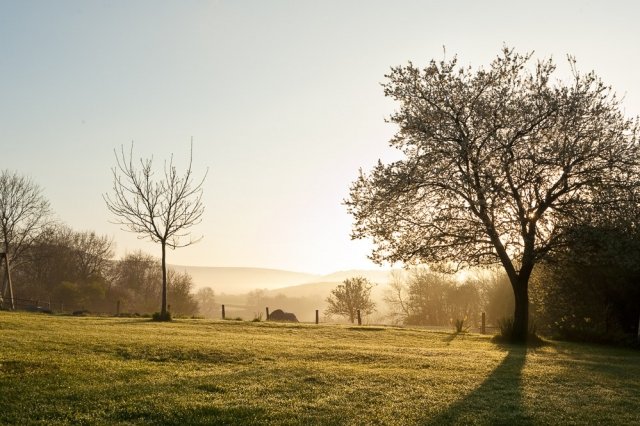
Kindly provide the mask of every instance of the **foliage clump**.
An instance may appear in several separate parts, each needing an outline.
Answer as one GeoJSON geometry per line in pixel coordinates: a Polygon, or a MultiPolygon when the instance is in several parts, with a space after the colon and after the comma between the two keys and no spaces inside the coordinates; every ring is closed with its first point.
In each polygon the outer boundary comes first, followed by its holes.
{"type": "Polygon", "coordinates": [[[515,322],[513,318],[507,317],[508,318],[503,318],[498,321],[499,333],[494,336],[494,341],[505,343],[527,343],[536,346],[544,344],[544,341],[538,336],[536,322],[529,322],[527,336],[524,342],[514,338],[514,333],[516,333],[514,326],[515,322]]]}
{"type": "Polygon", "coordinates": [[[170,312],[168,311],[164,311],[166,312],[154,312],[152,315],[152,321],[159,322],[167,322],[172,321],[172,317],[170,312]]]}

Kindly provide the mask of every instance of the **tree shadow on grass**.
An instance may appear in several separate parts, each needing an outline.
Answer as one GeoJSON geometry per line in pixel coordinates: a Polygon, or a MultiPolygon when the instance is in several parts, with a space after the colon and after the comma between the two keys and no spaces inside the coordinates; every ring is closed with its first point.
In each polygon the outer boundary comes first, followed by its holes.
{"type": "Polygon", "coordinates": [[[530,416],[523,407],[522,400],[522,379],[521,372],[525,363],[527,351],[526,347],[512,346],[504,346],[508,353],[498,366],[494,369],[479,387],[448,407],[444,411],[429,419],[425,419],[423,424],[432,425],[465,424],[479,424],[530,425],[534,423],[530,416]]]}
{"type": "Polygon", "coordinates": [[[444,342],[448,345],[450,345],[452,341],[459,338],[459,339],[463,340],[467,337],[467,333],[466,331],[462,331],[458,332],[457,331],[453,331],[453,332],[447,334],[445,338],[441,340],[444,342]]]}

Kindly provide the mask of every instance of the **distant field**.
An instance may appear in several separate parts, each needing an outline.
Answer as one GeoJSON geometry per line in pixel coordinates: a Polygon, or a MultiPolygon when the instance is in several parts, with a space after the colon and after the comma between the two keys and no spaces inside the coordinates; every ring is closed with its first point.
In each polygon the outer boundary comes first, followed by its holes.
{"type": "Polygon", "coordinates": [[[225,321],[179,320],[163,325],[143,319],[83,318],[0,312],[0,424],[240,424],[497,424],[640,424],[640,351],[554,342],[535,350],[491,343],[489,336],[465,335],[404,328],[295,325],[225,321]]]}

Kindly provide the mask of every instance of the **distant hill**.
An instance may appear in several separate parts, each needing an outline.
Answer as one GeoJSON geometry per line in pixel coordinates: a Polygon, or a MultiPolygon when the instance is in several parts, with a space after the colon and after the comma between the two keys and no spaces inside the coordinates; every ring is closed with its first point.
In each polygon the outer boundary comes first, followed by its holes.
{"type": "Polygon", "coordinates": [[[287,297],[294,298],[307,297],[311,298],[326,299],[330,293],[340,282],[315,282],[280,288],[268,291],[267,296],[275,296],[281,294],[287,297]]]}
{"type": "MultiPolygon", "coordinates": [[[[318,309],[323,313],[327,305],[326,299],[330,296],[332,290],[336,288],[342,281],[334,282],[320,282],[310,283],[270,290],[264,296],[277,299],[280,295],[290,299],[290,303],[285,305],[283,300],[279,308],[285,307],[296,314],[301,321],[313,321],[313,310],[318,309]]],[[[376,303],[376,309],[377,313],[382,315],[386,314],[387,308],[384,298],[389,288],[387,280],[375,284],[372,290],[371,295],[372,300],[376,303]]],[[[332,320],[340,320],[339,316],[332,320]]],[[[380,322],[381,318],[376,320],[380,322]]],[[[350,277],[354,275],[347,275],[350,277]]]]}
{"type": "MultiPolygon", "coordinates": [[[[267,291],[266,295],[271,297],[281,295],[291,298],[310,298],[324,301],[330,294],[333,289],[341,283],[341,281],[337,281],[333,282],[320,282],[310,283],[287,287],[275,289],[267,291]]],[[[373,300],[377,303],[381,303],[388,285],[388,280],[379,283],[375,283],[371,294],[373,300]]]]}
{"type": "Polygon", "coordinates": [[[381,284],[387,284],[391,279],[391,272],[400,270],[385,270],[381,271],[377,270],[349,270],[347,271],[340,271],[327,275],[322,276],[320,281],[327,282],[341,282],[348,278],[359,277],[363,277],[374,283],[381,284]]]}
{"type": "Polygon", "coordinates": [[[300,284],[319,280],[321,276],[305,273],[273,269],[259,268],[231,267],[204,267],[177,265],[169,265],[169,268],[173,269],[179,272],[187,272],[193,279],[195,290],[202,287],[210,287],[217,293],[239,294],[246,293],[254,289],[272,289],[300,284]]]}
{"type": "Polygon", "coordinates": [[[392,271],[362,270],[355,270],[341,271],[325,275],[318,275],[300,272],[262,268],[240,267],[208,267],[177,265],[169,265],[170,268],[180,272],[186,272],[192,277],[194,284],[194,291],[203,287],[210,287],[218,294],[222,293],[240,295],[256,289],[265,289],[270,291],[287,288],[287,297],[306,297],[316,293],[324,298],[332,289],[347,278],[362,276],[374,283],[385,285],[390,281],[392,271]]]}

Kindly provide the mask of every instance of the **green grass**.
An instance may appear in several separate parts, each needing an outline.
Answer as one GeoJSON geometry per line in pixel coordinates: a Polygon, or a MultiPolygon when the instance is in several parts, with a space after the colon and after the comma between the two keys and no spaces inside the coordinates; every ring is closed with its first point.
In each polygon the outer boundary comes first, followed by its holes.
{"type": "Polygon", "coordinates": [[[555,342],[534,350],[492,343],[489,336],[432,332],[420,329],[284,324],[224,321],[180,320],[169,323],[155,323],[145,319],[72,317],[0,312],[0,424],[174,424],[178,425],[219,424],[360,424],[640,424],[640,352],[629,350],[555,342]]]}

